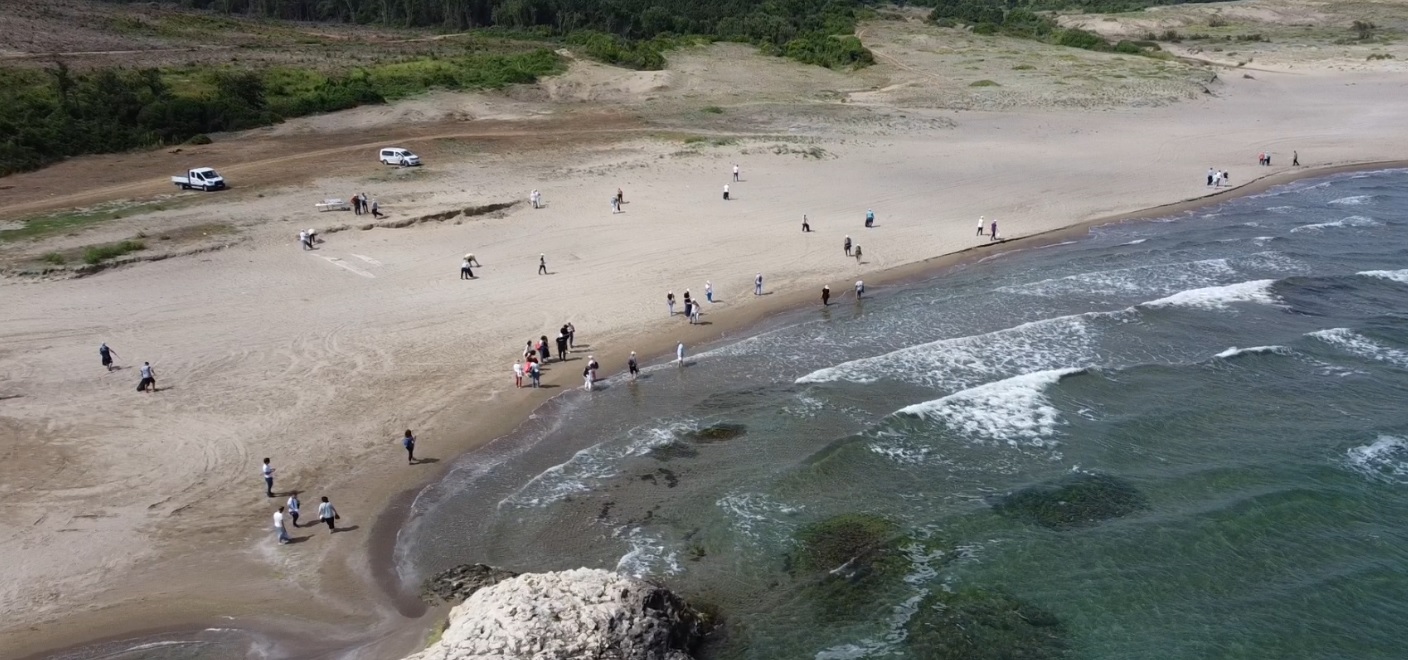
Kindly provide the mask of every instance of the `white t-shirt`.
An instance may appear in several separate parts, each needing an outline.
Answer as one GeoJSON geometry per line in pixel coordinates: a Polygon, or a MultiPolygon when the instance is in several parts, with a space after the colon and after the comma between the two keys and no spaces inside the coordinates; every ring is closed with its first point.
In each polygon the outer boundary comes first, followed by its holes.
{"type": "Polygon", "coordinates": [[[681,343],[677,345],[677,356],[681,358],[685,355],[685,346],[681,343]]]}
{"type": "Polygon", "coordinates": [[[739,166],[735,165],[733,167],[733,173],[735,174],[739,173],[739,166]]]}
{"type": "Polygon", "coordinates": [[[726,183],[723,187],[723,192],[727,193],[728,191],[729,193],[729,187],[726,183]]]}
{"type": "Polygon", "coordinates": [[[471,265],[471,262],[467,259],[466,259],[462,261],[462,269],[469,269],[471,265]]]}
{"type": "Polygon", "coordinates": [[[298,513],[300,510],[300,504],[298,500],[291,496],[287,502],[287,506],[288,510],[292,513],[298,513]]]}
{"type": "Polygon", "coordinates": [[[276,511],[273,515],[273,520],[274,528],[278,530],[284,529],[284,513],[280,511],[276,511]]]}
{"type": "Polygon", "coordinates": [[[152,369],[149,365],[145,365],[140,368],[140,376],[143,378],[153,378],[152,369]]]}
{"type": "Polygon", "coordinates": [[[269,464],[263,464],[262,469],[262,473],[265,478],[271,478],[274,473],[274,468],[269,464]]]}
{"type": "Polygon", "coordinates": [[[522,363],[515,363],[513,366],[513,371],[516,376],[522,376],[524,373],[524,369],[522,363]]]}
{"type": "Polygon", "coordinates": [[[336,518],[336,512],[330,502],[324,502],[319,505],[318,512],[320,519],[336,518]]]}

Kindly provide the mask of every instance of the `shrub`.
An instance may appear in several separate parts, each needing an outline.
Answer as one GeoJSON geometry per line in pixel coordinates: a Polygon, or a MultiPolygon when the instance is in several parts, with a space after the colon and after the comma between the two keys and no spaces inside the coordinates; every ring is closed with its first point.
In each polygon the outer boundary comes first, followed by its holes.
{"type": "Polygon", "coordinates": [[[55,265],[64,265],[66,261],[65,257],[61,254],[57,252],[50,252],[45,254],[41,258],[42,261],[55,265]]]}
{"type": "Polygon", "coordinates": [[[1387,53],[1377,53],[1367,56],[1366,60],[1370,61],[1379,60],[1389,60],[1394,59],[1394,55],[1387,53]]]}
{"type": "Polygon", "coordinates": [[[1158,39],[1166,42],[1179,43],[1182,39],[1180,34],[1176,30],[1168,29],[1161,34],[1158,39]]]}
{"type": "Polygon", "coordinates": [[[994,81],[985,79],[981,80],[975,81],[969,84],[970,87],[996,87],[1000,85],[994,81]]]}
{"type": "Polygon", "coordinates": [[[1214,15],[1208,18],[1207,24],[1210,28],[1223,27],[1228,25],[1228,21],[1220,15],[1214,15]]]}
{"type": "Polygon", "coordinates": [[[706,106],[701,109],[701,112],[712,114],[723,114],[724,110],[719,106],[712,105],[710,106],[706,106]]]}
{"type": "Polygon", "coordinates": [[[988,22],[984,22],[974,26],[972,30],[973,34],[986,36],[995,35],[998,31],[997,25],[988,22]]]}
{"type": "Polygon", "coordinates": [[[119,243],[94,246],[87,248],[84,253],[84,262],[89,265],[96,265],[104,261],[145,249],[145,245],[142,241],[127,240],[119,243]]]}
{"type": "Polygon", "coordinates": [[[1360,20],[1356,20],[1352,22],[1351,28],[1359,40],[1366,40],[1370,38],[1377,27],[1374,23],[1360,20]]]}
{"type": "Polygon", "coordinates": [[[199,133],[186,140],[186,144],[195,145],[207,145],[212,143],[211,137],[203,133],[199,133]]]}
{"type": "Polygon", "coordinates": [[[1073,28],[1062,30],[1057,37],[1057,45],[1099,51],[1105,51],[1110,50],[1110,45],[1101,37],[1093,33],[1080,29],[1073,28]]]}

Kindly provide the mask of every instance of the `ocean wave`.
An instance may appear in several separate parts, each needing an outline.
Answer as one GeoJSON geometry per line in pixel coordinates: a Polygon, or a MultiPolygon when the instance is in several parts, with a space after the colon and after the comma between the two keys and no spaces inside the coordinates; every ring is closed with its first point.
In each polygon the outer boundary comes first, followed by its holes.
{"type": "Polygon", "coordinates": [[[1295,227],[1290,230],[1293,233],[1311,231],[1318,231],[1326,229],[1353,227],[1358,228],[1376,226],[1382,224],[1375,219],[1363,216],[1350,216],[1340,220],[1329,222],[1308,224],[1295,227]]]}
{"type": "Polygon", "coordinates": [[[628,458],[642,456],[654,449],[667,445],[676,440],[678,433],[696,428],[692,422],[679,422],[657,427],[639,427],[628,432],[626,443],[604,442],[579,451],[567,461],[543,471],[526,483],[517,491],[499,502],[497,506],[542,507],[575,494],[591,491],[596,482],[616,475],[620,463],[628,458]]]}
{"type": "Polygon", "coordinates": [[[1359,205],[1367,203],[1373,200],[1373,195],[1356,195],[1335,199],[1328,202],[1328,204],[1347,205],[1359,205]]]}
{"type": "Polygon", "coordinates": [[[1270,290],[1275,280],[1266,279],[1219,286],[1215,286],[1183,291],[1161,299],[1142,303],[1138,306],[1148,308],[1181,307],[1205,309],[1222,309],[1235,302],[1253,302],[1267,304],[1277,304],[1277,300],[1270,290]]]}
{"type": "Polygon", "coordinates": [[[1120,244],[1124,246],[1135,245],[1141,244],[1149,240],[1146,238],[1140,238],[1142,239],[1136,239],[1120,244]]]}
{"type": "Polygon", "coordinates": [[[1067,295],[1075,293],[1130,294],[1155,293],[1209,285],[1235,274],[1235,270],[1226,258],[1199,261],[1141,266],[1113,270],[1082,273],[1023,284],[1000,287],[997,291],[1024,295],[1045,296],[1067,295]]]}
{"type": "Polygon", "coordinates": [[[1215,355],[1215,357],[1223,359],[1229,359],[1240,356],[1255,354],[1267,354],[1288,355],[1292,353],[1291,349],[1282,346],[1272,345],[1260,346],[1243,348],[1231,347],[1215,355]]]}
{"type": "Polygon", "coordinates": [[[1398,484],[1408,484],[1408,439],[1387,435],[1380,435],[1373,444],[1349,448],[1346,460],[1351,469],[1372,479],[1398,484]]]}
{"type": "Polygon", "coordinates": [[[649,535],[637,526],[617,530],[616,536],[625,538],[631,548],[618,560],[615,572],[640,579],[678,574],[682,571],[676,551],[660,538],[649,535]]]}
{"type": "Polygon", "coordinates": [[[797,379],[798,384],[844,381],[870,384],[886,377],[955,391],[965,389],[977,383],[1015,373],[1057,368],[1074,363],[1090,362],[1093,358],[1098,331],[1090,322],[1096,318],[1113,316],[1122,312],[1092,312],[1084,314],[1043,319],[988,333],[940,340],[901,349],[877,356],[854,360],[811,372],[797,379]]]}
{"type": "Polygon", "coordinates": [[[1381,345],[1366,337],[1347,328],[1333,328],[1307,333],[1310,337],[1318,339],[1356,356],[1387,363],[1403,368],[1408,368],[1408,352],[1381,345]]]}
{"type": "Polygon", "coordinates": [[[716,505],[732,522],[734,528],[743,536],[755,541],[760,538],[762,529],[791,531],[795,523],[789,518],[802,511],[805,507],[786,505],[775,501],[766,495],[758,493],[733,493],[725,496],[716,501],[716,505]]]}
{"type": "Polygon", "coordinates": [[[1355,274],[1362,276],[1386,279],[1402,283],[1408,283],[1408,268],[1401,270],[1380,270],[1362,271],[1355,274]]]}
{"type": "Polygon", "coordinates": [[[990,443],[1003,443],[1013,446],[1052,446],[1050,438],[1063,422],[1057,409],[1052,406],[1046,396],[1046,389],[1066,377],[1085,372],[1085,368],[1065,368],[1028,373],[974,387],[934,400],[908,406],[898,411],[896,415],[908,415],[941,422],[948,428],[973,440],[990,443]]]}

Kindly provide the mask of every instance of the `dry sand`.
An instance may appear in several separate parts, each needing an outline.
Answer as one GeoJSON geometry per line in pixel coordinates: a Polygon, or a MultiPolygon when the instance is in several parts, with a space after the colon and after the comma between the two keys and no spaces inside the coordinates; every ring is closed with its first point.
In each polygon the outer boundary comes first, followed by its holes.
{"type": "MultiPolygon", "coordinates": [[[[129,218],[57,242],[106,241],[142,228],[209,222],[238,226],[240,241],[229,248],[58,281],[5,280],[0,294],[0,489],[6,533],[0,541],[0,655],[12,656],[130,630],[181,625],[294,623],[313,636],[350,624],[382,640],[381,656],[408,650],[415,635],[383,636],[406,621],[370,581],[367,549],[375,518],[392,496],[438,475],[461,453],[510,429],[548,395],[581,396],[579,362],[548,370],[546,391],[514,390],[509,369],[523,344],[570,320],[608,375],[621,369],[628,350],[658,356],[678,338],[692,345],[726,336],[778,307],[813,298],[824,283],[844,292],[854,280],[974,246],[976,218],[997,219],[1006,239],[1206,195],[1205,168],[1228,168],[1235,184],[1286,171],[1294,149],[1308,167],[1391,160],[1408,153],[1408,92],[1398,75],[1370,72],[1231,76],[1190,98],[1172,82],[1122,96],[1051,103],[1050,78],[1024,86],[1009,60],[966,76],[1013,76],[991,91],[954,83],[910,32],[896,29],[880,49],[894,60],[857,75],[810,70],[729,47],[680,55],[669,75],[614,74],[591,65],[504,102],[531,133],[533,107],[565,122],[598,120],[613,94],[651,115],[655,133],[617,132],[608,139],[495,141],[425,139],[410,146],[428,153],[422,171],[381,170],[364,149],[291,160],[286,175],[190,206],[129,218]],[[269,526],[276,500],[265,499],[258,464],[267,455],[278,470],[275,491],[299,489],[309,518],[320,495],[330,495],[351,531],[333,536],[321,528],[295,529],[299,544],[278,547],[269,526]],[[353,217],[312,212],[314,201],[366,188],[395,220],[484,204],[521,202],[500,212],[392,229],[329,231],[353,217]],[[665,291],[701,293],[710,279],[721,302],[708,308],[701,328],[665,315],[665,291]],[[1019,109],[954,111],[952,99],[1007,93],[1019,109]],[[440,461],[408,467],[397,437],[408,427],[421,438],[417,453],[440,461]],[[162,392],[138,394],[136,366],[151,361],[162,392]],[[295,243],[299,227],[319,227],[326,242],[310,253],[295,243]],[[475,281],[458,280],[459,258],[469,251],[484,263],[475,281]],[[95,353],[100,341],[116,349],[122,370],[106,374],[95,353]],[[777,90],[772,80],[795,70],[807,78],[805,90],[777,90]],[[683,144],[679,131],[730,132],[731,139],[683,144]],[[846,234],[865,249],[865,263],[843,257],[841,243],[846,234]],[[566,94],[591,107],[567,113],[548,98],[566,94]],[[775,296],[754,297],[750,282],[759,271],[775,296]],[[624,213],[612,214],[607,201],[619,186],[625,193],[624,213]],[[528,192],[541,189],[547,208],[527,208],[528,192]],[[1275,153],[1276,167],[1255,166],[1260,151],[1275,153]],[[745,90],[714,91],[720,74],[745,90]],[[551,275],[535,275],[538,254],[545,253],[551,275]],[[697,111],[705,101],[725,106],[722,115],[697,111]],[[861,227],[866,208],[876,211],[877,228],[861,227]],[[742,166],[743,182],[729,182],[732,163],[742,166]],[[800,233],[801,215],[808,215],[815,233],[800,233]]],[[[295,124],[227,142],[272,145],[329,131],[316,123],[295,124]]],[[[376,127],[354,114],[325,119],[359,127],[355,145],[408,136],[405,126],[376,127]]],[[[1130,66],[1128,60],[1081,53],[1079,66],[1130,66]]],[[[56,168],[14,180],[37,182],[64,170],[56,168]]],[[[6,202],[23,208],[23,189],[6,202]]]]}

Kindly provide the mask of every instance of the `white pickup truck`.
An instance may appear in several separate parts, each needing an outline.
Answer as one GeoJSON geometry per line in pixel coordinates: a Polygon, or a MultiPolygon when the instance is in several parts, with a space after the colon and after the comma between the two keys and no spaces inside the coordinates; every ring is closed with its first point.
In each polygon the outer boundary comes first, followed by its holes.
{"type": "Polygon", "coordinates": [[[171,177],[172,183],[184,190],[199,189],[207,192],[226,188],[225,180],[214,169],[206,167],[188,170],[186,177],[176,176],[171,177]]]}

